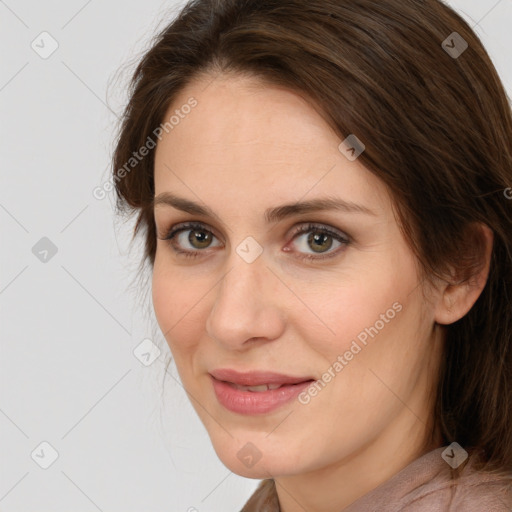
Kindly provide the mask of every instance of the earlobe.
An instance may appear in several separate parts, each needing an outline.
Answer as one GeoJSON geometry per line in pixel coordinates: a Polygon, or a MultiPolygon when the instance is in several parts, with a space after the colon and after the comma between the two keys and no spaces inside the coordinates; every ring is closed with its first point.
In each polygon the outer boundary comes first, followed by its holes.
{"type": "Polygon", "coordinates": [[[459,283],[447,283],[440,290],[440,296],[435,315],[435,320],[438,324],[447,325],[451,324],[457,321],[467,314],[473,306],[482,292],[484,288],[488,278],[494,238],[492,230],[486,224],[478,223],[474,228],[480,231],[480,236],[472,237],[472,240],[481,240],[483,243],[478,244],[478,246],[473,248],[479,256],[479,263],[477,272],[465,279],[459,283]]]}

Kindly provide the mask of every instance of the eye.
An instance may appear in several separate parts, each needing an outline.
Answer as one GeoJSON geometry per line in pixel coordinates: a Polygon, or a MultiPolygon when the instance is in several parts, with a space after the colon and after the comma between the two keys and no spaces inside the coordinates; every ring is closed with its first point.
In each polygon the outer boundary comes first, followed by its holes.
{"type": "Polygon", "coordinates": [[[186,257],[194,257],[198,256],[201,250],[209,248],[212,241],[215,236],[211,231],[205,228],[203,224],[199,223],[186,223],[184,224],[180,224],[171,228],[162,240],[168,241],[173,251],[186,257]],[[184,245],[186,248],[188,243],[193,250],[183,249],[184,245]]]}
{"type": "MultiPolygon", "coordinates": [[[[312,247],[313,253],[303,255],[299,250],[300,255],[296,256],[300,259],[313,259],[318,260],[336,256],[340,251],[334,251],[328,252],[333,246],[334,242],[339,243],[338,247],[348,246],[351,240],[348,236],[341,233],[326,226],[314,224],[301,225],[293,234],[293,240],[303,238],[299,246],[302,251],[312,247]],[[306,234],[310,234],[306,237],[302,237],[306,234]]],[[[212,240],[216,238],[214,234],[201,223],[186,223],[171,227],[165,237],[160,239],[167,241],[174,252],[186,257],[198,257],[202,251],[211,247],[212,240]],[[191,249],[185,248],[187,243],[191,249]]],[[[284,249],[289,252],[288,248],[284,249]]]]}
{"type": "Polygon", "coordinates": [[[334,243],[337,242],[339,248],[350,244],[350,237],[323,225],[309,224],[297,229],[294,234],[293,240],[298,239],[303,239],[298,243],[300,255],[296,257],[302,259],[314,259],[318,260],[336,256],[340,251],[335,251],[327,252],[332,248],[334,243]],[[304,255],[302,251],[312,249],[313,253],[304,255]],[[303,234],[309,234],[305,238],[303,234]],[[320,256],[315,255],[320,253],[320,256]]]}

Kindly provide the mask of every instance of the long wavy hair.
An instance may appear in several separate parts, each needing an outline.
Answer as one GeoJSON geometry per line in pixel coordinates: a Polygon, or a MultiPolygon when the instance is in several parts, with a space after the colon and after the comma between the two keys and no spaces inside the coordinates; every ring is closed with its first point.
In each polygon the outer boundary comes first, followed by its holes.
{"type": "Polygon", "coordinates": [[[212,72],[232,72],[250,75],[301,93],[321,108],[322,115],[342,139],[354,133],[367,147],[358,160],[389,187],[404,237],[418,259],[425,279],[450,276],[460,282],[470,281],[481,263],[484,244],[475,225],[482,222],[493,230],[494,238],[489,276],[481,295],[468,313],[458,321],[446,327],[442,361],[435,389],[435,422],[447,444],[453,441],[482,453],[487,471],[512,471],[512,127],[511,103],[488,54],[476,34],[454,10],[437,0],[192,0],[182,8],[173,21],[156,35],[134,71],[129,88],[129,100],[122,115],[112,160],[118,214],[138,214],[132,237],[144,232],[144,259],[152,268],[157,245],[153,209],[154,187],[154,149],[141,159],[132,156],[157,135],[167,109],[180,91],[195,77],[212,72]]]}

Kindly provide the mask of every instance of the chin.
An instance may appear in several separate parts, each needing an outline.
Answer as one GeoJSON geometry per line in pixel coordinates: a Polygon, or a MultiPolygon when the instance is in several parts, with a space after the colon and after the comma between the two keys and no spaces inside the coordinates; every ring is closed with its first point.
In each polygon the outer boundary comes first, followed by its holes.
{"type": "MultiPolygon", "coordinates": [[[[268,441],[250,440],[250,435],[242,440],[239,438],[226,440],[226,442],[219,445],[219,443],[213,443],[214,450],[221,461],[230,471],[240,476],[253,479],[263,479],[292,474],[297,473],[300,468],[296,461],[288,456],[289,450],[280,450],[276,447],[272,446],[268,441]]],[[[283,443],[279,442],[278,446],[284,448],[283,443]]]]}

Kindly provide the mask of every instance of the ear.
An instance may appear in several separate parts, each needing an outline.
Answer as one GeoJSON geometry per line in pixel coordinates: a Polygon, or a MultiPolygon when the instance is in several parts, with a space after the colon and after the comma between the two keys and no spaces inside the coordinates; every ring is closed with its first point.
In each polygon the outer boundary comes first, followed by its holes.
{"type": "Polygon", "coordinates": [[[470,233],[473,235],[468,237],[467,250],[474,252],[474,258],[478,260],[477,271],[470,276],[468,276],[459,283],[445,283],[439,290],[440,294],[440,298],[435,310],[435,321],[439,324],[449,325],[457,321],[467,314],[477,300],[486,284],[488,278],[493,245],[494,236],[492,230],[486,225],[482,223],[476,223],[470,227],[470,233]]]}

